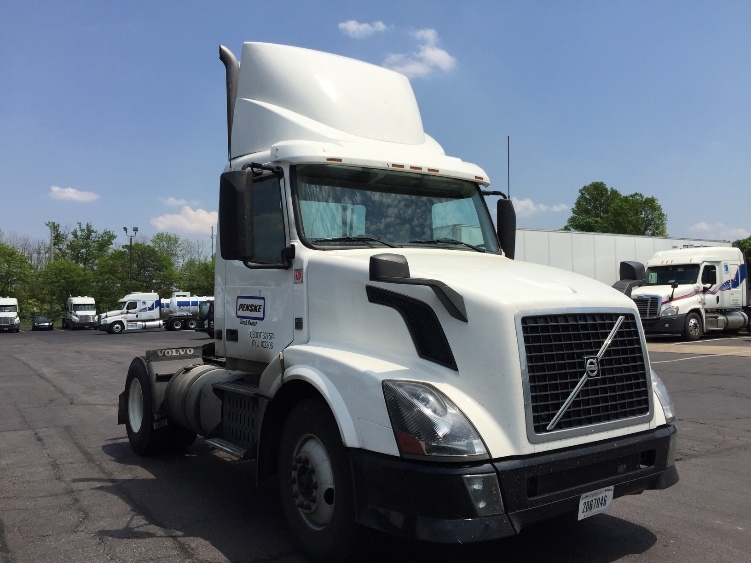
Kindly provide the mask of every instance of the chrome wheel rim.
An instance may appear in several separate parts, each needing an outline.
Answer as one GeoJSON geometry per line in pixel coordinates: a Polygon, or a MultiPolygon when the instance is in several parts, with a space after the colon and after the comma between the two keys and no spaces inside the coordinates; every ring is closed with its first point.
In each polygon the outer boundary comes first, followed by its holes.
{"type": "Polygon", "coordinates": [[[693,317],[688,320],[688,331],[691,337],[698,337],[700,334],[700,324],[698,318],[693,317]]]}
{"type": "Polygon", "coordinates": [[[308,434],[301,437],[297,442],[293,451],[291,469],[291,496],[303,521],[313,530],[320,530],[330,523],[333,516],[335,504],[335,486],[332,465],[327,452],[323,444],[316,436],[308,434]]]}

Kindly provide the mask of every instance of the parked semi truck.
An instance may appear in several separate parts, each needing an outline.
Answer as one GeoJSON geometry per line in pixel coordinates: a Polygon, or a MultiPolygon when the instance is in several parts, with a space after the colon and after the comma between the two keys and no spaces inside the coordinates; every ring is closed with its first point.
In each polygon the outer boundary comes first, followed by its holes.
{"type": "Polygon", "coordinates": [[[0,297],[0,331],[9,332],[19,332],[20,328],[20,319],[18,313],[18,302],[16,298],[12,297],[0,297]]]}
{"type": "Polygon", "coordinates": [[[709,246],[731,247],[731,243],[727,241],[682,238],[676,237],[659,237],[617,234],[528,229],[516,229],[516,260],[547,265],[585,275],[611,286],[620,279],[619,274],[620,265],[623,261],[646,263],[656,252],[686,247],[709,246]]]}
{"type": "Polygon", "coordinates": [[[117,303],[117,309],[102,314],[97,317],[97,326],[100,330],[109,332],[113,334],[119,334],[125,331],[129,331],[158,328],[163,326],[161,315],[160,299],[157,293],[151,292],[140,292],[127,295],[117,303]]]}
{"type": "Polygon", "coordinates": [[[745,328],[751,333],[751,296],[748,289],[748,270],[744,255],[740,249],[731,247],[697,247],[660,251],[647,261],[643,280],[631,290],[631,295],[639,310],[642,324],[646,333],[681,334],[685,340],[696,341],[704,334],[720,332],[736,332],[745,328]]]}
{"type": "Polygon", "coordinates": [[[330,54],[273,44],[245,43],[240,66],[230,50],[219,47],[227,78],[228,162],[220,179],[218,246],[215,283],[215,341],[200,349],[188,347],[153,350],[132,360],[119,401],[118,422],[125,424],[131,448],[140,455],[189,446],[199,434],[207,444],[238,458],[253,460],[258,482],[276,481],[284,515],[297,545],[311,559],[341,560],[351,554],[368,528],[433,542],[474,542],[514,535],[529,524],[566,513],[582,519],[608,509],[615,498],[677,483],[675,414],[668,392],[651,367],[636,304],[625,295],[597,281],[570,272],[513,260],[515,221],[512,203],[501,194],[496,232],[485,202],[489,180],[482,168],[449,156],[425,133],[409,80],[390,70],[330,54]]]}
{"type": "Polygon", "coordinates": [[[213,301],[213,296],[191,296],[190,292],[173,292],[172,296],[168,299],[162,299],[161,304],[164,327],[168,330],[181,330],[185,328],[193,330],[198,326],[198,322],[200,307],[204,304],[213,301]]]}
{"type": "Polygon", "coordinates": [[[62,320],[62,328],[88,328],[96,326],[96,304],[94,298],[86,296],[70,296],[66,302],[66,308],[65,315],[62,320]]]}

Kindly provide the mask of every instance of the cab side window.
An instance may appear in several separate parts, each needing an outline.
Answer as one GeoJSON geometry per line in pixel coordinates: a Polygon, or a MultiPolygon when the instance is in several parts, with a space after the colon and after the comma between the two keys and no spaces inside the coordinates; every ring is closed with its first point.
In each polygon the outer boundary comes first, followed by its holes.
{"type": "Polygon", "coordinates": [[[129,311],[133,311],[137,309],[137,302],[128,302],[126,306],[126,310],[129,311]]]}
{"type": "Polygon", "coordinates": [[[253,182],[253,232],[254,250],[252,262],[266,264],[278,264],[282,262],[281,252],[286,246],[286,237],[281,197],[281,189],[279,179],[273,175],[264,179],[253,182]]]}
{"type": "Polygon", "coordinates": [[[712,265],[705,265],[702,272],[701,283],[704,285],[713,285],[717,283],[716,279],[716,266],[712,265]]]}

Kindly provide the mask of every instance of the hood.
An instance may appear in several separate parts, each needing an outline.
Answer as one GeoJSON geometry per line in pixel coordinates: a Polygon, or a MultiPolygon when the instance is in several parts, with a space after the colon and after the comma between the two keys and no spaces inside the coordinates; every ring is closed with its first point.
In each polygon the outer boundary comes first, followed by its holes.
{"type": "Polygon", "coordinates": [[[311,256],[311,265],[320,260],[328,266],[337,266],[362,272],[367,282],[370,256],[376,254],[400,254],[408,259],[411,278],[427,278],[442,281],[467,299],[475,300],[485,303],[495,303],[510,310],[518,311],[545,308],[610,307],[623,307],[634,308],[632,300],[605,284],[579,274],[542,265],[511,260],[498,255],[459,250],[448,251],[440,249],[386,248],[375,252],[371,249],[321,252],[311,256]]]}
{"type": "Polygon", "coordinates": [[[673,303],[678,304],[684,303],[688,300],[694,300],[700,298],[702,293],[692,284],[682,284],[674,289],[669,285],[657,285],[641,286],[633,289],[631,294],[632,298],[651,296],[656,296],[660,297],[660,302],[663,304],[673,303]]]}

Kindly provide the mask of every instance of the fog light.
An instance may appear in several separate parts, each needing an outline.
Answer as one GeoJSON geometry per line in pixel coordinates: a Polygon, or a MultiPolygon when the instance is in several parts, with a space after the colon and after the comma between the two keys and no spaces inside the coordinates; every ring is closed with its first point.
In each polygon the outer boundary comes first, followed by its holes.
{"type": "Polygon", "coordinates": [[[504,507],[500,492],[500,488],[496,474],[483,474],[481,475],[464,475],[463,478],[465,486],[478,516],[486,516],[504,513],[504,507]]]}

